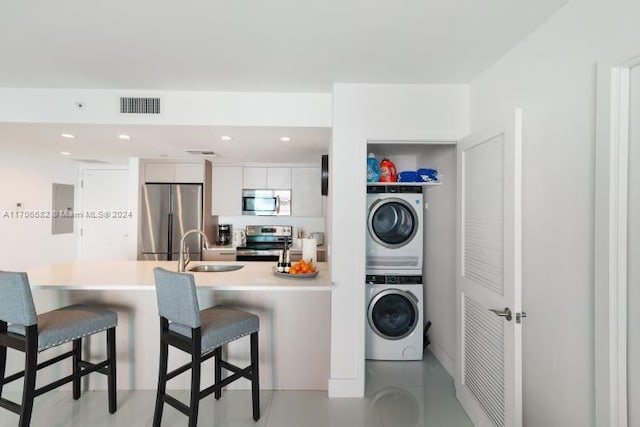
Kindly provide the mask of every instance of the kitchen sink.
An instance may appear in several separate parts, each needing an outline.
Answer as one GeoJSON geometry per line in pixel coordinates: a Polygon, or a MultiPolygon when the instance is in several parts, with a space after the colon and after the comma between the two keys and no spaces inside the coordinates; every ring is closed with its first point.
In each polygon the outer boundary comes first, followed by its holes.
{"type": "Polygon", "coordinates": [[[236,265],[214,264],[204,264],[202,265],[197,265],[192,267],[188,269],[188,272],[226,272],[238,270],[244,267],[244,265],[236,265]]]}

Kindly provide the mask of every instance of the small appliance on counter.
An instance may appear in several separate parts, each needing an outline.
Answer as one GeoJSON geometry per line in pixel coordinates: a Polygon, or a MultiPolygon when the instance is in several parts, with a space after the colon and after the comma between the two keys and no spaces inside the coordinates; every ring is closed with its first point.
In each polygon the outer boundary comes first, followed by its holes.
{"type": "Polygon", "coordinates": [[[219,246],[228,246],[231,242],[231,224],[219,224],[217,228],[218,229],[217,236],[216,244],[219,246]]]}
{"type": "Polygon", "coordinates": [[[236,247],[244,247],[246,244],[246,234],[244,229],[240,228],[233,230],[232,238],[233,246],[236,247]]]}
{"type": "Polygon", "coordinates": [[[246,238],[246,246],[236,248],[236,261],[271,261],[278,262],[280,251],[290,248],[292,241],[292,226],[287,225],[283,226],[259,225],[248,225],[245,230],[246,238]]]}

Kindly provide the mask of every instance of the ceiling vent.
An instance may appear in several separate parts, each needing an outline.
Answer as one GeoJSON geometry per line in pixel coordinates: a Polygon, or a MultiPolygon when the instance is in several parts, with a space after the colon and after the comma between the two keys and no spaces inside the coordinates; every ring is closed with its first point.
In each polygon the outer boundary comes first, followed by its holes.
{"type": "Polygon", "coordinates": [[[120,114],[160,114],[160,98],[151,98],[129,97],[120,97],[120,114]]]}
{"type": "Polygon", "coordinates": [[[190,149],[185,151],[188,153],[194,155],[211,156],[215,157],[218,156],[214,151],[205,149],[190,149]]]}

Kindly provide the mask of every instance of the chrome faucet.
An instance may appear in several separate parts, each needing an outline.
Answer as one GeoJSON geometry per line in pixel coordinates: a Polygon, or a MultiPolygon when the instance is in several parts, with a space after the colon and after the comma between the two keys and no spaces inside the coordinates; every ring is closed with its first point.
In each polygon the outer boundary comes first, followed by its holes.
{"type": "Polygon", "coordinates": [[[180,252],[179,259],[178,272],[184,272],[186,265],[190,262],[189,253],[189,248],[185,247],[185,243],[186,237],[193,233],[197,233],[204,237],[205,249],[208,249],[210,246],[208,239],[206,235],[202,230],[197,229],[193,229],[184,233],[181,239],[180,244],[180,252]]]}

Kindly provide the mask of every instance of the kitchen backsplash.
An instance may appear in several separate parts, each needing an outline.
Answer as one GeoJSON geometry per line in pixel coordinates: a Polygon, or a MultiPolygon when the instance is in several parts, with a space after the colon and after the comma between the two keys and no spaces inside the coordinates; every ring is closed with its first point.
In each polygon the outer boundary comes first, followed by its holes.
{"type": "Polygon", "coordinates": [[[240,227],[243,228],[247,225],[289,225],[293,226],[294,245],[296,242],[296,237],[299,229],[304,230],[306,236],[312,232],[325,232],[325,218],[321,217],[301,217],[283,216],[279,217],[273,216],[218,216],[218,224],[232,224],[234,228],[240,227]]]}

